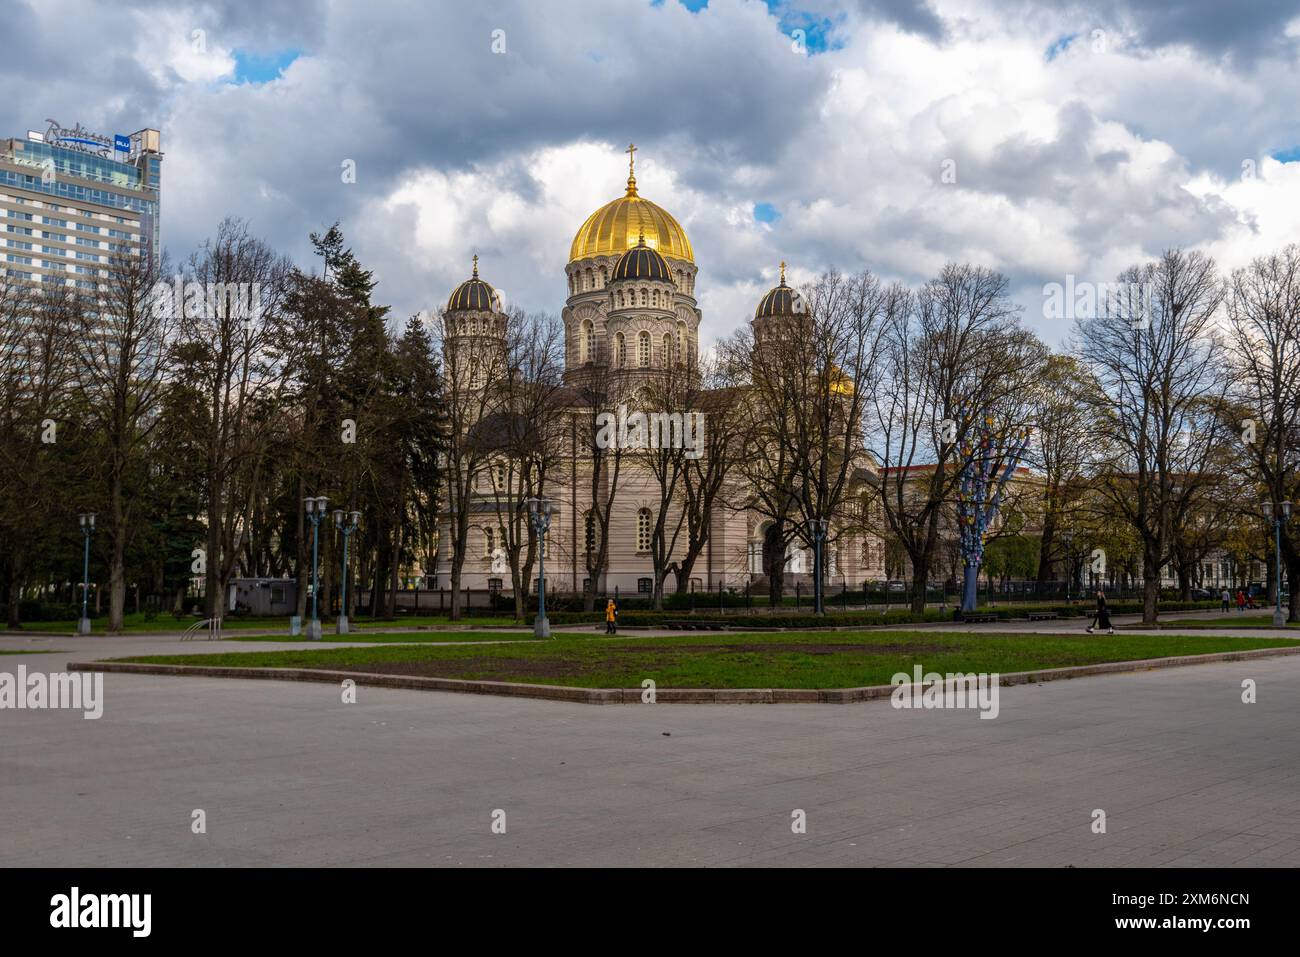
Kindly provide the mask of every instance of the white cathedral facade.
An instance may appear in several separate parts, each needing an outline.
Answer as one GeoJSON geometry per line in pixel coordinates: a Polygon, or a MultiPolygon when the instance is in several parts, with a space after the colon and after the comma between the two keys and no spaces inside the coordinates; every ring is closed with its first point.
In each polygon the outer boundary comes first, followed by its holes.
{"type": "MultiPolygon", "coordinates": [[[[574,386],[593,373],[628,379],[681,365],[693,368],[698,358],[701,312],[695,295],[698,270],[688,234],[671,214],[639,194],[632,163],[625,193],[593,212],[575,233],[565,268],[568,296],[563,310],[565,383],[574,386]]],[[[652,590],[651,529],[660,501],[659,484],[645,464],[623,462],[609,519],[607,561],[595,584],[598,594],[646,595],[652,590]]],[[[585,561],[592,475],[580,449],[566,448],[557,459],[558,469],[548,476],[545,494],[554,507],[545,551],[547,590],[563,594],[585,590],[589,577],[585,561]]],[[[708,542],[691,571],[689,586],[698,592],[739,589],[763,577],[764,517],[744,507],[745,491],[732,480],[722,503],[713,512],[708,542]]],[[[460,586],[471,591],[511,590],[511,578],[502,543],[491,469],[484,469],[471,504],[471,531],[460,586]]],[[[478,273],[477,257],[473,276],[451,293],[442,317],[447,338],[502,328],[505,321],[498,294],[478,273]]],[[[842,535],[826,548],[827,589],[860,588],[864,581],[884,578],[884,546],[878,537],[859,533],[842,535]]],[[[786,285],[783,268],[780,283],[760,300],[753,319],[756,328],[802,310],[799,293],[786,285]]],[[[436,567],[426,570],[426,583],[443,588],[450,586],[451,515],[445,513],[440,524],[436,567]]],[[[786,554],[787,590],[802,580],[806,589],[811,578],[812,552],[796,544],[786,554]]],[[[686,529],[681,530],[673,558],[686,551],[686,529]]],[[[666,595],[677,589],[671,573],[663,583],[666,595]]]]}

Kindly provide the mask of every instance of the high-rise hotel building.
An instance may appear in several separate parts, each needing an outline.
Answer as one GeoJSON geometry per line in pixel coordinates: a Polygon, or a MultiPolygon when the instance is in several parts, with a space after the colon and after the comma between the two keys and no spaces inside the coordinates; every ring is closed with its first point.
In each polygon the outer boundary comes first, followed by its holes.
{"type": "Polygon", "coordinates": [[[160,133],[148,128],[128,136],[103,136],[76,126],[68,129],[51,120],[45,133],[29,132],[25,139],[0,140],[0,271],[8,280],[71,286],[90,291],[107,276],[109,264],[122,255],[142,255],[155,259],[160,253],[160,133]]]}

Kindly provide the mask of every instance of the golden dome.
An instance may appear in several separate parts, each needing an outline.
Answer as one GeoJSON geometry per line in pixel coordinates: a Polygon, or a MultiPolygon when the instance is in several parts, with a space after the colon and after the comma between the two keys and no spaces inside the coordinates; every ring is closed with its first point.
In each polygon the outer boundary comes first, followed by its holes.
{"type": "MultiPolygon", "coordinates": [[[[631,165],[625,196],[615,199],[592,214],[577,232],[571,247],[569,262],[602,255],[621,256],[628,249],[637,245],[639,236],[643,233],[647,245],[657,250],[663,256],[694,263],[692,247],[684,229],[670,214],[655,204],[638,196],[634,171],[631,165]]],[[[629,146],[629,155],[635,151],[635,146],[629,146]]]]}

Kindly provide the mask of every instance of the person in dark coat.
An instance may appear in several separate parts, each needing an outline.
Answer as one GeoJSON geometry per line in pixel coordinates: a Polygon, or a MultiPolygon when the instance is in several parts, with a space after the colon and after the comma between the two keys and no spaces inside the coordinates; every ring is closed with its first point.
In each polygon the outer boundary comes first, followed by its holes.
{"type": "Polygon", "coordinates": [[[1096,594],[1097,604],[1095,617],[1092,624],[1087,628],[1088,633],[1093,633],[1096,628],[1107,630],[1109,634],[1114,634],[1115,630],[1111,622],[1108,606],[1103,592],[1099,590],[1096,594]]]}

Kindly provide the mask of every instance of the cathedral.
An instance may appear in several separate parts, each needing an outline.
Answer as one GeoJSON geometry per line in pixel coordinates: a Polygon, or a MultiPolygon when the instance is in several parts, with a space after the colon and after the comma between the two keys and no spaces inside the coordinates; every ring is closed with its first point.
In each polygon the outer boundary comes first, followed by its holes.
{"type": "MultiPolygon", "coordinates": [[[[563,311],[565,385],[577,386],[593,375],[611,376],[621,383],[621,394],[635,393],[637,380],[671,368],[696,367],[702,313],[695,294],[698,268],[687,232],[670,213],[638,193],[633,146],[629,146],[629,172],[625,193],[593,212],[575,233],[565,269],[568,294],[563,311]]],[[[652,590],[651,529],[660,504],[659,485],[650,468],[633,460],[623,464],[609,517],[607,561],[595,585],[596,594],[649,595],[652,590]]],[[[584,550],[591,545],[591,470],[580,449],[569,447],[559,457],[561,467],[548,477],[546,495],[553,507],[545,551],[547,591],[562,594],[585,590],[590,582],[584,550]]],[[[698,592],[766,586],[764,546],[766,524],[763,516],[744,507],[745,491],[732,478],[723,504],[714,509],[707,544],[692,569],[688,587],[698,592]]],[[[460,586],[473,592],[510,591],[511,578],[502,543],[492,467],[483,469],[470,504],[471,530],[460,586]]],[[[477,255],[472,276],[453,291],[442,313],[445,343],[501,332],[506,321],[499,295],[479,273],[477,255]]],[[[831,535],[825,550],[827,591],[860,588],[863,581],[883,579],[885,550],[878,536],[863,534],[857,521],[852,532],[831,535]]],[[[759,340],[774,323],[802,317],[806,310],[799,292],[786,284],[783,262],[779,283],[759,300],[751,323],[759,340]]],[[[811,587],[812,551],[796,542],[787,549],[784,564],[787,590],[811,587]]],[[[438,557],[425,579],[433,588],[450,585],[451,513],[440,521],[438,557]]],[[[864,460],[854,500],[864,508],[874,468],[864,460]]],[[[684,529],[671,556],[675,561],[687,549],[684,529]]],[[[665,594],[672,593],[678,583],[670,572],[664,583],[665,594]]],[[[536,567],[530,590],[536,590],[536,567]]]]}

